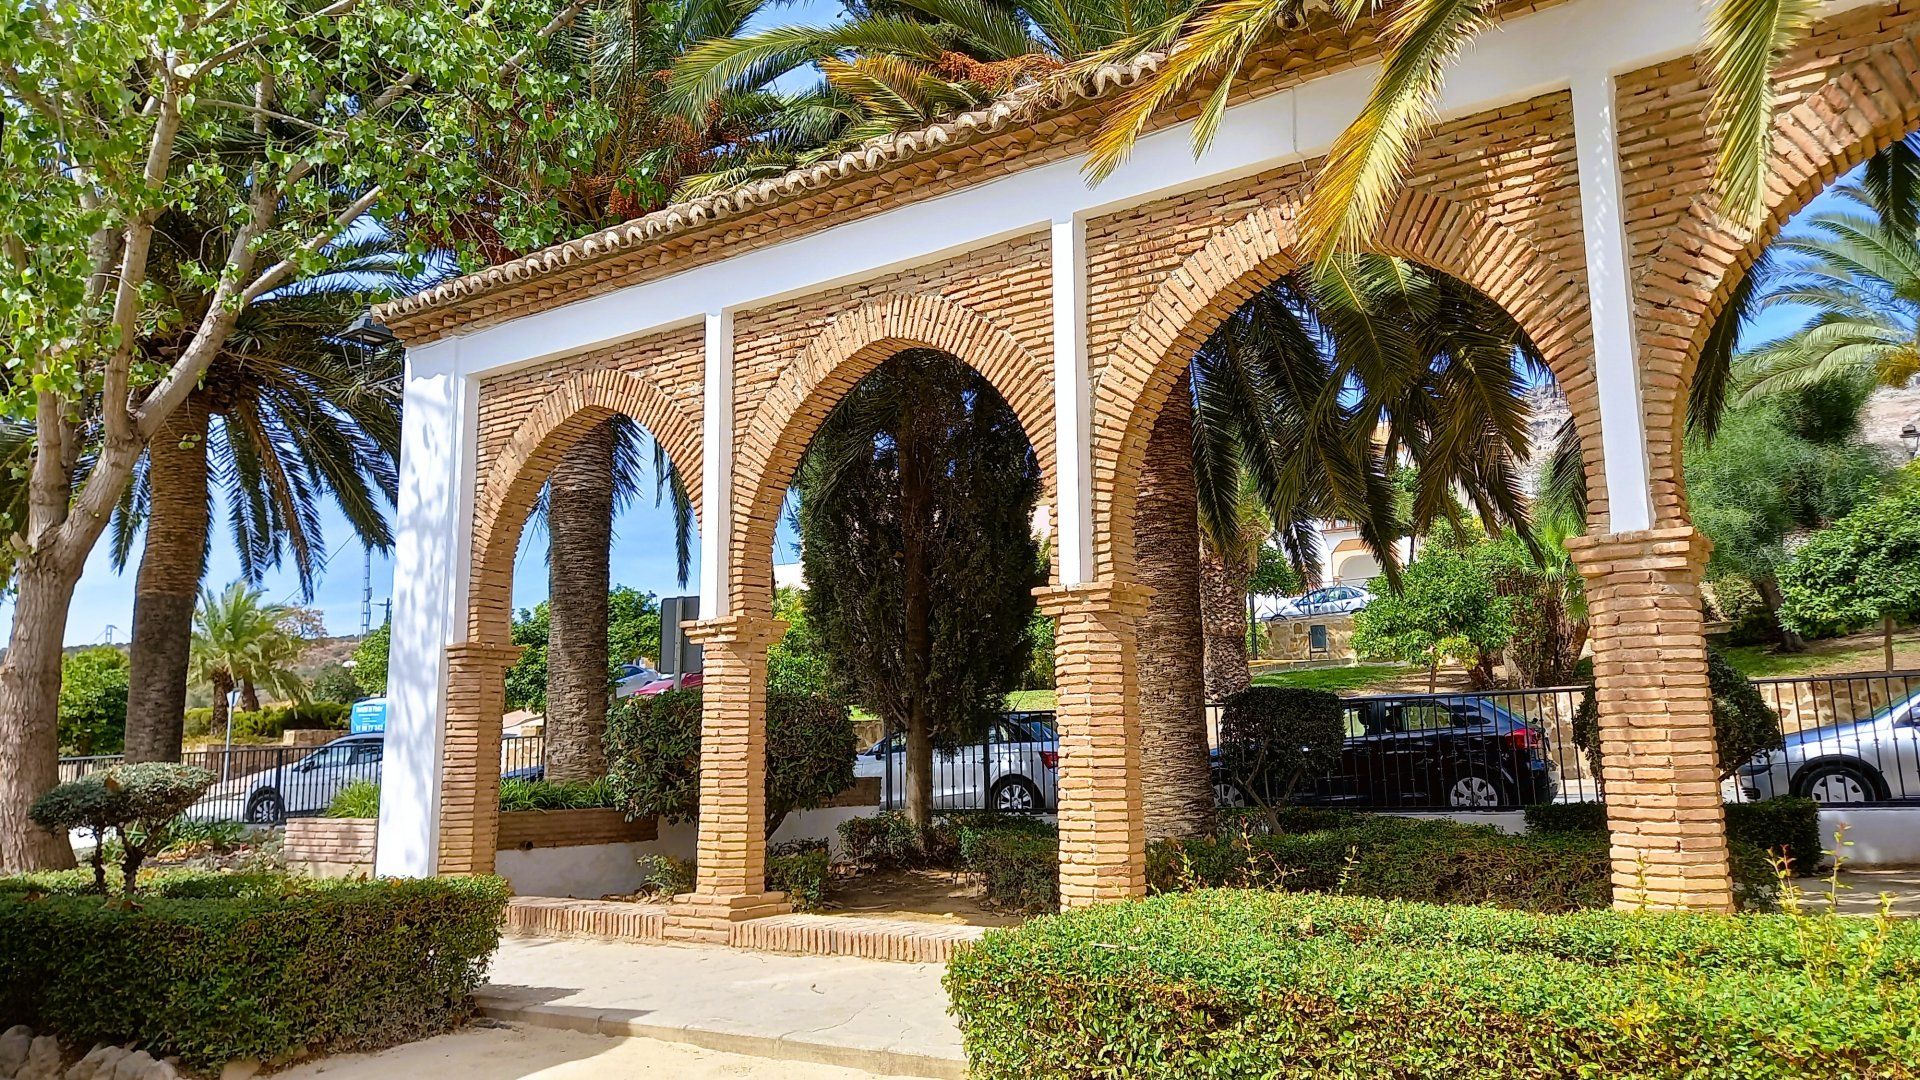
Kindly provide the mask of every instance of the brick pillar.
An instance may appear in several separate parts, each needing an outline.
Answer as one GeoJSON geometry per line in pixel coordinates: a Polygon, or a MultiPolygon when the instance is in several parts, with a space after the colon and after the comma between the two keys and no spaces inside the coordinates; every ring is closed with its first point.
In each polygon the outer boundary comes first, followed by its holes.
{"type": "Polygon", "coordinates": [[[1144,895],[1146,889],[1144,816],[1142,807],[1137,674],[1134,623],[1145,611],[1150,590],[1133,583],[1100,582],[1036,590],[1042,612],[1055,619],[1056,719],[1060,751],[1058,779],[1060,851],[1060,896],[1063,909],[1144,895]]]}
{"type": "Polygon", "coordinates": [[[463,642],[447,647],[447,701],[441,786],[438,873],[451,875],[490,874],[494,872],[498,825],[504,676],[521,651],[518,646],[463,642]]]}
{"type": "Polygon", "coordinates": [[[758,616],[733,616],[701,621],[692,628],[689,637],[703,645],[703,703],[696,891],[675,898],[668,910],[665,930],[667,937],[727,943],[731,923],[791,911],[784,894],[768,892],[765,887],[766,673],[768,647],[786,631],[785,622],[758,616]]]}
{"type": "Polygon", "coordinates": [[[1604,791],[1612,842],[1615,906],[1725,911],[1734,905],[1712,718],[1700,581],[1711,543],[1689,525],[1571,539],[1566,544],[1584,576],[1590,619],[1604,764],[1604,791]]]}

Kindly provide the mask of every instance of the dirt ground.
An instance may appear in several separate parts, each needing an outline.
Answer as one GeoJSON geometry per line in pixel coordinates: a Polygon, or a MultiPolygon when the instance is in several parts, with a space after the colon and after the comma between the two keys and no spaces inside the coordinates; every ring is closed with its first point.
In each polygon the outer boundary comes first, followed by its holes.
{"type": "Polygon", "coordinates": [[[962,875],[936,870],[890,870],[870,872],[856,877],[837,880],[830,895],[831,908],[818,913],[831,916],[881,916],[908,921],[995,927],[1019,925],[1024,918],[995,913],[982,906],[982,888],[962,875]]]}
{"type": "Polygon", "coordinates": [[[374,1053],[343,1055],[306,1063],[273,1075],[272,1080],[390,1080],[394,1077],[456,1077],[460,1080],[595,1080],[612,1077],[670,1080],[876,1080],[875,1074],[855,1069],[746,1056],[642,1038],[622,1038],[482,1022],[442,1036],[374,1053]]]}

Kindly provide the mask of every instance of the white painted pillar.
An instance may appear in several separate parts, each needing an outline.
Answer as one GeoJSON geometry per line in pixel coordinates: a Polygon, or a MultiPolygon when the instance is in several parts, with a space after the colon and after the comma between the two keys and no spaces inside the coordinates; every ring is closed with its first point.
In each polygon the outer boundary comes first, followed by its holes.
{"type": "Polygon", "coordinates": [[[422,877],[436,873],[446,695],[447,647],[465,638],[477,442],[478,385],[459,366],[459,339],[446,339],[408,352],[404,377],[404,423],[399,471],[388,701],[375,872],[379,876],[422,877]]]}
{"type": "Polygon", "coordinates": [[[1051,237],[1051,277],[1053,325],[1056,515],[1059,583],[1065,587],[1089,582],[1093,573],[1093,547],[1091,469],[1091,396],[1087,342],[1087,264],[1084,223],[1077,215],[1053,221],[1051,237]]]}
{"type": "Polygon", "coordinates": [[[1631,264],[1622,198],[1614,78],[1607,71],[1580,71],[1571,80],[1595,360],[1609,516],[1607,531],[1615,533],[1643,530],[1653,526],[1653,507],[1638,362],[1638,342],[1632,304],[1631,264]]]}
{"type": "Polygon", "coordinates": [[[730,309],[706,314],[701,477],[700,564],[700,618],[705,621],[729,615],[732,462],[733,448],[733,315],[730,309]]]}

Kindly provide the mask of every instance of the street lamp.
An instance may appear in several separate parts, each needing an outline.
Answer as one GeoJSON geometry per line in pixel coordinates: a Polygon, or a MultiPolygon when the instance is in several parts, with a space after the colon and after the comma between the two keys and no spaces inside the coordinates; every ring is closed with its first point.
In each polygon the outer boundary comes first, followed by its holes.
{"type": "Polygon", "coordinates": [[[1910,460],[1920,453],[1920,425],[1910,421],[1901,428],[1900,437],[1908,450],[1910,460]]]}
{"type": "Polygon", "coordinates": [[[357,316],[349,326],[338,335],[342,340],[358,345],[370,351],[374,351],[391,345],[398,340],[397,336],[383,324],[375,320],[370,310],[357,316]]]}

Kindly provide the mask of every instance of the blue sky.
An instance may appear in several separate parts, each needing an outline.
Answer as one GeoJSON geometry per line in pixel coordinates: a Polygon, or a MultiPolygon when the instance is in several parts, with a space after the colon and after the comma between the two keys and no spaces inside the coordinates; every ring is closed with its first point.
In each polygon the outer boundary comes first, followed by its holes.
{"type": "MultiPolygon", "coordinates": [[[[698,578],[697,551],[685,588],[677,580],[671,509],[652,501],[652,477],[641,487],[646,494],[616,516],[611,578],[616,582],[665,596],[695,591],[698,578]]],[[[290,571],[269,572],[263,584],[271,599],[307,605],[322,614],[330,634],[356,634],[360,630],[363,550],[337,509],[323,514],[323,533],[329,557],[310,598],[301,595],[296,577],[290,571]]],[[[65,638],[68,645],[127,640],[130,632],[134,565],[121,576],[113,572],[103,543],[92,554],[75,595],[65,638]]],[[[532,606],[547,596],[545,534],[529,529],[516,559],[513,598],[516,608],[532,606]]],[[[217,589],[238,576],[238,563],[226,527],[224,505],[216,505],[206,584],[217,589]]],[[[761,25],[827,22],[840,13],[839,0],[805,0],[764,10],[755,22],[761,25]]],[[[1764,340],[1795,328],[1805,316],[1789,308],[1764,312],[1742,335],[1743,343],[1764,340]]],[[[379,624],[392,584],[391,561],[377,552],[370,563],[374,624],[379,624]]],[[[783,562],[795,557],[790,537],[783,527],[777,558],[783,562]]],[[[1801,213],[1816,211],[1828,201],[1824,194],[1801,213]]],[[[0,604],[0,618],[11,618],[11,600],[0,604]]]]}

